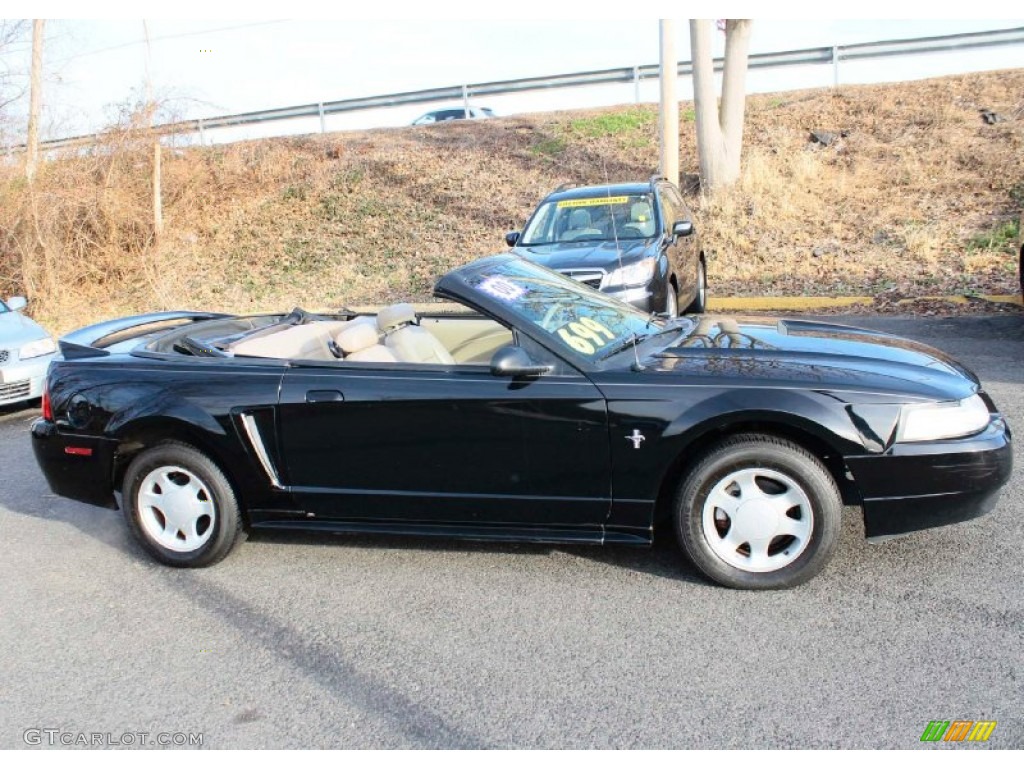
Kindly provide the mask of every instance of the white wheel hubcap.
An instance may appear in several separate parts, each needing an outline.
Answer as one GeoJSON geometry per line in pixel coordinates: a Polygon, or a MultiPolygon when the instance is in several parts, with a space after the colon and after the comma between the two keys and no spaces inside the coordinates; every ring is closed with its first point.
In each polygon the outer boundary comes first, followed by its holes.
{"type": "Polygon", "coordinates": [[[204,483],[192,471],[176,466],[164,466],[151,471],[141,483],[136,499],[142,528],[151,540],[168,549],[177,552],[193,552],[205,544],[213,533],[216,511],[212,495],[204,483]]]}
{"type": "Polygon", "coordinates": [[[748,572],[771,572],[789,565],[801,555],[809,543],[813,529],[812,506],[807,495],[796,481],[781,472],[768,469],[755,468],[738,470],[727,475],[714,485],[705,501],[702,512],[702,530],[705,538],[714,553],[729,565],[748,572]]]}

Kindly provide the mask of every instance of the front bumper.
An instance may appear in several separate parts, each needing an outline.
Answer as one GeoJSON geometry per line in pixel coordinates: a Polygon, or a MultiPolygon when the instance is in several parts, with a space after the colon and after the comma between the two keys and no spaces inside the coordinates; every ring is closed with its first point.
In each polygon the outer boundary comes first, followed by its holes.
{"type": "Polygon", "coordinates": [[[665,284],[655,280],[645,286],[623,289],[618,288],[604,291],[610,296],[631,305],[644,312],[648,313],[665,311],[667,297],[665,284]]]}
{"type": "Polygon", "coordinates": [[[985,431],[967,438],[934,442],[896,444],[881,455],[847,457],[846,462],[860,491],[863,506],[866,536],[873,539],[962,522],[981,516],[993,509],[1003,486],[1009,478],[1012,470],[1011,432],[1002,417],[995,417],[985,431]]]}
{"type": "Polygon", "coordinates": [[[59,425],[41,418],[33,422],[30,430],[33,449],[36,459],[51,489],[55,494],[86,503],[114,508],[116,503],[113,493],[113,478],[114,458],[118,444],[116,440],[100,437],[80,435],[63,431],[59,425]]]}
{"type": "Polygon", "coordinates": [[[11,362],[0,366],[0,405],[6,405],[42,397],[44,382],[48,367],[54,355],[50,354],[24,361],[11,362]]]}

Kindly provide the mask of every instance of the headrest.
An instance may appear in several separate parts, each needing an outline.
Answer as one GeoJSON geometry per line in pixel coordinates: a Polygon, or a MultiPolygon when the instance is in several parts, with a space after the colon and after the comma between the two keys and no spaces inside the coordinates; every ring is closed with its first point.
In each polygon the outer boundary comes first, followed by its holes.
{"type": "Polygon", "coordinates": [[[346,355],[354,353],[375,345],[379,343],[377,331],[374,325],[364,322],[350,322],[335,336],[335,341],[346,355]]]}
{"type": "Polygon", "coordinates": [[[589,212],[585,209],[575,209],[570,213],[568,221],[570,229],[581,229],[590,227],[591,223],[591,217],[589,212]]]}
{"type": "Polygon", "coordinates": [[[630,212],[631,221],[638,222],[646,222],[652,220],[652,215],[651,206],[645,202],[636,202],[631,207],[631,214],[630,212]]]}
{"type": "Polygon", "coordinates": [[[377,317],[377,326],[381,332],[387,332],[405,324],[416,322],[416,314],[412,305],[407,303],[400,303],[383,308],[379,311],[377,317]]]}

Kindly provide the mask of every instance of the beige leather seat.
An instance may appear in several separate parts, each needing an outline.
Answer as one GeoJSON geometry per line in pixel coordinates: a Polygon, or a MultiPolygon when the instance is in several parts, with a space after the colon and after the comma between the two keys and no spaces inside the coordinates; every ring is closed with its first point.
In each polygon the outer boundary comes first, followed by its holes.
{"type": "Polygon", "coordinates": [[[349,323],[337,333],[334,340],[345,356],[345,360],[356,362],[378,362],[393,363],[398,361],[393,352],[379,342],[379,337],[375,323],[362,321],[358,318],[349,323]]]}
{"type": "Polygon", "coordinates": [[[416,316],[414,308],[409,304],[402,303],[383,308],[378,314],[377,323],[379,330],[385,334],[384,343],[400,362],[407,363],[453,365],[456,361],[442,343],[428,331],[415,324],[416,316]]]}
{"type": "Polygon", "coordinates": [[[240,342],[233,346],[231,352],[236,355],[295,360],[331,360],[336,359],[329,349],[329,342],[345,323],[341,321],[319,321],[301,325],[285,327],[276,332],[240,342]]]}
{"type": "Polygon", "coordinates": [[[414,307],[408,303],[398,303],[381,309],[377,315],[377,326],[380,331],[385,334],[404,325],[416,322],[417,318],[414,307]]]}
{"type": "Polygon", "coordinates": [[[571,241],[583,237],[600,237],[604,234],[601,230],[593,227],[590,212],[584,209],[580,208],[574,210],[569,214],[568,225],[569,228],[564,231],[561,237],[561,241],[571,241]]]}
{"type": "Polygon", "coordinates": [[[654,233],[655,225],[653,214],[650,204],[643,202],[638,202],[631,205],[630,218],[630,222],[626,225],[629,229],[634,230],[642,237],[652,237],[654,233]]]}

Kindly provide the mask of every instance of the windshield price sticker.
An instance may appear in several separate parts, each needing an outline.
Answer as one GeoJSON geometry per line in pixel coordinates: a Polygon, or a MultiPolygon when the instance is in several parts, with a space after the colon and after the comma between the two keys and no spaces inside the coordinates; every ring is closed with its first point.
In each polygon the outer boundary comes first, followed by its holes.
{"type": "Polygon", "coordinates": [[[494,276],[487,279],[478,286],[480,290],[503,301],[510,302],[515,302],[522,298],[526,293],[525,288],[505,278],[494,276]]]}
{"type": "Polygon", "coordinates": [[[584,317],[576,321],[571,322],[558,329],[558,336],[575,351],[588,356],[593,355],[603,347],[616,338],[615,334],[600,322],[588,317],[584,317]]]}
{"type": "Polygon", "coordinates": [[[587,207],[605,205],[623,204],[628,202],[629,198],[626,196],[616,196],[614,197],[592,198],[580,199],[562,200],[557,203],[557,208],[568,208],[587,207]]]}

